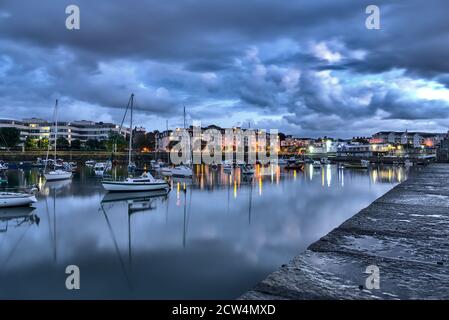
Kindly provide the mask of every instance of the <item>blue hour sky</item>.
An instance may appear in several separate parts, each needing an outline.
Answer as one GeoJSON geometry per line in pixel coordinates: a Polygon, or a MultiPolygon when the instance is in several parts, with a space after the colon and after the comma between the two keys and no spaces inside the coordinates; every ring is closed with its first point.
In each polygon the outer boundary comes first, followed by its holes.
{"type": "Polygon", "coordinates": [[[136,94],[135,121],[149,130],[165,129],[167,119],[170,127],[182,126],[182,107],[187,106],[188,122],[199,121],[204,125],[232,126],[237,125],[279,130],[291,134],[316,137],[325,135],[343,137],[366,135],[382,130],[414,130],[446,132],[449,126],[449,0],[372,1],[298,0],[151,0],[41,1],[1,0],[0,5],[0,118],[18,119],[34,116],[50,119],[55,98],[60,99],[60,120],[97,120],[119,122],[131,92],[136,94]],[[381,30],[368,30],[365,26],[365,7],[370,4],[379,5],[381,12],[381,30]],[[65,26],[65,7],[71,4],[79,5],[81,15],[80,30],[67,30],[65,26]]]}

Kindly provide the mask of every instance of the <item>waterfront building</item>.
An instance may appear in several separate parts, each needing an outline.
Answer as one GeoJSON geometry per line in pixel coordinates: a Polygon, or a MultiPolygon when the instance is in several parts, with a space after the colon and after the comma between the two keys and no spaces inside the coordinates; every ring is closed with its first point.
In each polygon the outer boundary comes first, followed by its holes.
{"type": "MultiPolygon", "coordinates": [[[[201,146],[203,149],[207,142],[202,138],[206,130],[217,130],[221,135],[221,147],[222,151],[236,150],[238,143],[236,134],[240,131],[244,134],[248,129],[243,129],[239,127],[223,128],[216,125],[210,125],[205,127],[200,127],[190,126],[186,129],[188,132],[190,137],[193,137],[193,132],[195,131],[200,133],[201,141],[201,146]],[[227,133],[230,129],[233,133],[232,140],[228,140],[227,133]]],[[[156,151],[169,151],[174,142],[179,140],[178,134],[183,128],[177,128],[173,130],[167,130],[160,132],[155,130],[156,151]]],[[[257,139],[252,147],[261,151],[261,147],[257,142],[265,135],[266,146],[268,151],[270,144],[270,132],[258,129],[251,129],[254,131],[254,135],[257,139]]],[[[243,135],[243,142],[247,146],[248,141],[247,136],[243,135]]],[[[279,134],[278,136],[278,143],[279,141],[279,134]]]]}
{"type": "Polygon", "coordinates": [[[157,131],[153,132],[155,133],[155,147],[156,151],[169,151],[170,142],[173,140],[173,131],[171,130],[166,130],[161,132],[157,131]]]}
{"type": "Polygon", "coordinates": [[[422,147],[433,148],[439,145],[441,141],[445,138],[446,134],[444,133],[413,132],[408,132],[380,131],[382,132],[375,133],[370,140],[371,143],[382,143],[399,144],[412,146],[414,148],[420,148],[422,147]]]}
{"type": "Polygon", "coordinates": [[[443,162],[449,162],[449,130],[446,136],[441,142],[437,151],[437,157],[438,161],[443,162]]]}
{"type": "MultiPolygon", "coordinates": [[[[96,140],[98,141],[107,140],[111,132],[119,132],[119,126],[115,124],[111,123],[98,122],[83,120],[78,121],[66,122],[62,121],[57,123],[57,136],[62,137],[67,139],[69,143],[75,140],[80,140],[80,142],[84,143],[88,140],[96,140]]],[[[0,119],[0,128],[17,128],[20,132],[20,138],[23,143],[28,138],[38,140],[46,138],[51,141],[54,140],[54,133],[56,128],[55,123],[43,119],[35,118],[26,118],[28,119],[18,120],[0,119]]],[[[121,134],[125,135],[129,134],[129,128],[122,128],[121,134]]]]}

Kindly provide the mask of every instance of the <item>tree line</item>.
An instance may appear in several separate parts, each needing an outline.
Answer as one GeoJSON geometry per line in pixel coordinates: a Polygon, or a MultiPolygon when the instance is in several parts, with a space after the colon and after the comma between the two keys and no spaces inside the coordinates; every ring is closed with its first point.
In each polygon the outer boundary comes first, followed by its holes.
{"type": "MultiPolygon", "coordinates": [[[[107,140],[103,140],[89,139],[83,143],[81,140],[75,139],[70,142],[64,137],[57,137],[57,146],[58,150],[63,150],[112,151],[121,152],[128,148],[128,142],[124,136],[111,131],[107,140]]],[[[17,149],[22,142],[20,138],[20,131],[15,128],[0,128],[0,148],[8,150],[17,149]]],[[[155,133],[135,132],[133,134],[133,149],[136,149],[140,151],[153,151],[155,148],[155,133]]],[[[28,136],[23,143],[25,150],[47,150],[49,146],[49,138],[42,138],[38,139],[28,136]]]]}

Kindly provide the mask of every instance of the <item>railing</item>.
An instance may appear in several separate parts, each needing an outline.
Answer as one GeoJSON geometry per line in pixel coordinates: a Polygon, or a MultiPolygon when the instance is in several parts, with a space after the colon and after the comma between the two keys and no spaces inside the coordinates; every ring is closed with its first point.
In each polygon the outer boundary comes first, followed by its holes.
{"type": "Polygon", "coordinates": [[[114,177],[111,175],[103,175],[103,177],[102,181],[111,182],[115,182],[113,181],[120,182],[124,181],[129,177],[114,177]]]}

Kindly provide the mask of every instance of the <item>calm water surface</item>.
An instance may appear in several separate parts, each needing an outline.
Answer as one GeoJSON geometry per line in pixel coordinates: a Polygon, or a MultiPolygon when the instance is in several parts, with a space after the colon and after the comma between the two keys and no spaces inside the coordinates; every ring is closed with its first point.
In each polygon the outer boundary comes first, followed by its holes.
{"type": "Polygon", "coordinates": [[[87,168],[81,168],[72,181],[45,183],[37,170],[8,170],[9,186],[36,183],[41,187],[34,208],[0,209],[0,299],[93,298],[208,299],[237,297],[327,233],[408,176],[405,168],[384,167],[367,170],[342,170],[330,164],[319,169],[306,167],[304,171],[287,171],[275,166],[258,169],[255,176],[251,178],[241,176],[238,169],[231,174],[201,166],[196,166],[196,175],[192,180],[170,179],[172,187],[168,194],[146,194],[140,199],[132,195],[106,195],[98,178],[87,168]],[[81,275],[81,289],[68,291],[65,287],[65,268],[69,265],[78,265],[81,275]]]}

